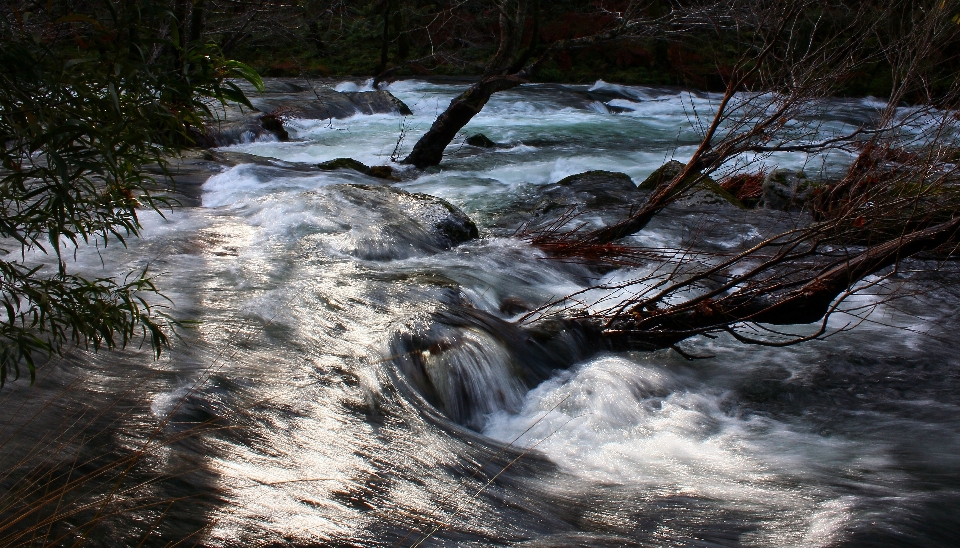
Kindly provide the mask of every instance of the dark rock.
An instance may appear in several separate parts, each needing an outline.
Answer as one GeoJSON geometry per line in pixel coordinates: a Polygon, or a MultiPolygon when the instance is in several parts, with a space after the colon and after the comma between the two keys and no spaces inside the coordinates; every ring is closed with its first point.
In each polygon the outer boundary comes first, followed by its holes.
{"type": "Polygon", "coordinates": [[[762,203],[765,208],[784,211],[803,209],[813,198],[817,189],[820,185],[815,181],[808,178],[804,172],[785,169],[778,169],[768,173],[763,182],[763,194],[762,203]]]}
{"type": "Polygon", "coordinates": [[[604,104],[609,113],[614,114],[619,114],[627,112],[632,112],[632,109],[625,107],[617,106],[608,104],[604,104]]]}
{"type": "Polygon", "coordinates": [[[450,247],[478,238],[480,234],[475,223],[457,207],[443,199],[426,194],[416,193],[410,195],[420,200],[419,206],[422,210],[424,217],[430,219],[433,225],[439,234],[450,242],[450,247]],[[444,208],[445,212],[439,209],[444,208]]]}
{"type": "Polygon", "coordinates": [[[492,148],[496,147],[496,143],[491,140],[483,134],[481,132],[480,134],[476,134],[466,139],[466,144],[477,147],[484,148],[492,148]]]}
{"type": "Polygon", "coordinates": [[[598,208],[610,205],[620,205],[632,202],[636,197],[637,188],[630,177],[624,173],[595,170],[569,176],[559,181],[553,186],[544,190],[543,196],[558,205],[573,205],[578,204],[591,208],[598,208]]]}
{"type": "Polygon", "coordinates": [[[358,172],[369,175],[370,173],[370,168],[364,164],[351,158],[338,158],[318,164],[319,169],[324,170],[351,169],[358,172]]]}
{"type": "MultiPolygon", "coordinates": [[[[472,220],[457,207],[438,197],[420,193],[411,193],[385,185],[355,185],[336,186],[342,196],[356,203],[375,210],[380,218],[378,222],[378,241],[382,242],[384,233],[395,241],[391,253],[404,252],[410,246],[427,251],[447,249],[479,237],[478,229],[472,220]],[[400,246],[399,242],[410,242],[400,246]]],[[[386,255],[382,256],[364,255],[365,259],[400,258],[404,256],[386,255]]]]}
{"type": "MultiPolygon", "coordinates": [[[[688,180],[700,179],[695,188],[687,191],[686,195],[677,200],[677,204],[685,206],[725,203],[732,203],[740,207],[744,207],[733,195],[728,192],[709,176],[701,177],[702,172],[696,170],[688,176],[688,180]]],[[[653,191],[661,185],[671,181],[681,173],[686,166],[679,161],[671,160],[653,172],[637,188],[646,191],[653,191]]]]}
{"type": "Polygon", "coordinates": [[[298,99],[284,101],[271,110],[271,113],[285,119],[293,118],[322,120],[346,118],[358,114],[378,114],[393,113],[407,115],[411,114],[409,108],[401,101],[387,91],[382,90],[378,91],[341,93],[330,89],[322,88],[314,92],[302,94],[298,99]]]}
{"type": "Polygon", "coordinates": [[[613,189],[634,191],[637,187],[629,176],[620,172],[613,172],[601,170],[594,170],[568,176],[557,182],[556,185],[573,188],[584,189],[595,189],[599,187],[605,190],[609,190],[613,189]]]}
{"type": "Polygon", "coordinates": [[[277,136],[280,141],[285,141],[289,140],[289,135],[285,128],[283,127],[282,122],[276,115],[271,114],[267,114],[260,117],[260,123],[263,128],[277,136]]]}
{"type": "Polygon", "coordinates": [[[370,166],[368,174],[373,177],[397,181],[401,180],[393,175],[393,168],[390,166],[385,165],[381,166],[370,166]]]}
{"type": "Polygon", "coordinates": [[[640,197],[632,180],[627,174],[597,170],[569,176],[555,183],[546,185],[529,185],[519,193],[517,199],[504,205],[503,212],[496,217],[493,226],[511,229],[515,229],[527,222],[535,225],[548,224],[567,214],[595,213],[592,219],[603,218],[605,222],[621,218],[635,205],[640,197]]]}
{"type": "Polygon", "coordinates": [[[348,169],[377,178],[392,180],[396,181],[400,179],[393,176],[393,168],[390,166],[376,166],[370,167],[358,161],[351,158],[339,158],[318,164],[318,168],[325,171],[329,171],[341,169],[348,169]]]}
{"type": "Polygon", "coordinates": [[[675,160],[671,160],[663,165],[648,176],[644,181],[639,184],[637,188],[641,190],[653,190],[662,184],[670,181],[678,175],[684,168],[685,164],[675,160]]]}
{"type": "Polygon", "coordinates": [[[354,92],[344,93],[358,108],[362,112],[366,114],[391,113],[395,113],[407,116],[413,113],[406,104],[386,90],[376,90],[378,91],[354,92]]]}
{"type": "Polygon", "coordinates": [[[260,140],[266,137],[274,138],[281,141],[289,140],[289,135],[283,127],[281,121],[275,116],[256,112],[247,114],[242,119],[209,124],[205,127],[202,135],[194,138],[198,146],[210,148],[260,140]]]}
{"type": "Polygon", "coordinates": [[[511,316],[530,311],[532,308],[528,303],[517,297],[506,297],[500,304],[499,309],[501,313],[511,316]]]}

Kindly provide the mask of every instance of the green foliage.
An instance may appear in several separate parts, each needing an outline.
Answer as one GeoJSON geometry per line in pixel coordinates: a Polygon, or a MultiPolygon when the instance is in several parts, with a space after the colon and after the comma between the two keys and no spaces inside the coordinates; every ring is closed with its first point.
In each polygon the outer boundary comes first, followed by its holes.
{"type": "Polygon", "coordinates": [[[191,128],[200,127],[212,101],[249,102],[229,77],[245,78],[262,89],[260,78],[246,64],[225,60],[214,46],[201,43],[180,45],[175,31],[164,38],[161,28],[178,28],[167,5],[147,0],[135,3],[87,3],[79,13],[68,2],[49,2],[31,12],[14,7],[0,12],[0,254],[0,302],[3,306],[0,328],[0,386],[26,366],[33,380],[36,364],[74,344],[93,349],[124,347],[141,333],[159,354],[168,337],[151,302],[161,296],[145,270],[122,279],[108,278],[88,279],[68,272],[67,260],[76,249],[88,245],[125,245],[127,238],[141,234],[138,209],[169,206],[166,200],[149,192],[156,182],[143,167],[161,163],[190,143],[191,128]],[[44,266],[37,253],[56,259],[56,267],[44,266]]]}

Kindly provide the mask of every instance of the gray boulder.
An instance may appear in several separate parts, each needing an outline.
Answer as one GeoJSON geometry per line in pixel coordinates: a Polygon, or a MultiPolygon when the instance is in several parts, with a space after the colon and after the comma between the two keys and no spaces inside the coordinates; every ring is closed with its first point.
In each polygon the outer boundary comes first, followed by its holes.
{"type": "Polygon", "coordinates": [[[640,197],[636,186],[630,177],[624,173],[595,170],[569,176],[555,183],[544,185],[529,185],[521,191],[516,199],[504,205],[502,210],[495,214],[493,227],[514,230],[524,224],[543,225],[549,224],[570,212],[574,214],[591,214],[585,219],[612,221],[623,217],[629,209],[637,204],[640,197]]]}
{"type": "Polygon", "coordinates": [[[820,186],[818,182],[809,179],[804,172],[785,169],[776,169],[767,174],[762,184],[762,203],[765,208],[786,211],[803,209],[813,199],[816,189],[820,186]]]}
{"type": "Polygon", "coordinates": [[[363,224],[355,226],[352,235],[354,239],[351,253],[365,260],[384,260],[406,258],[412,253],[433,252],[449,249],[480,236],[474,222],[457,207],[443,199],[428,194],[411,193],[385,185],[352,184],[348,185],[334,185],[327,188],[337,193],[341,198],[373,213],[363,224]]]}
{"type": "MultiPolygon", "coordinates": [[[[342,93],[328,88],[321,88],[314,91],[303,91],[295,93],[268,93],[258,97],[251,97],[251,101],[260,112],[243,112],[233,109],[224,112],[224,119],[207,125],[202,134],[193,136],[200,147],[210,148],[260,140],[267,138],[285,141],[290,137],[283,123],[289,119],[314,119],[318,120],[341,119],[360,114],[370,114],[391,113],[410,116],[411,111],[404,103],[386,90],[342,93]]],[[[293,84],[287,84],[288,88],[292,89],[293,84]]]]}
{"type": "Polygon", "coordinates": [[[357,108],[360,112],[365,114],[394,113],[406,116],[412,115],[412,112],[406,104],[386,90],[376,90],[378,91],[355,92],[344,93],[357,108]]]}
{"type": "Polygon", "coordinates": [[[551,209],[576,205],[589,209],[602,208],[608,206],[622,205],[632,203],[637,197],[637,187],[629,176],[623,173],[595,170],[569,176],[544,189],[542,194],[543,204],[551,209]]]}
{"type": "Polygon", "coordinates": [[[385,90],[376,91],[343,93],[328,89],[318,89],[315,93],[311,92],[303,94],[294,100],[287,100],[278,104],[270,113],[286,119],[292,118],[324,120],[329,119],[342,119],[358,114],[384,114],[391,113],[405,115],[411,114],[410,109],[401,101],[385,90]]]}

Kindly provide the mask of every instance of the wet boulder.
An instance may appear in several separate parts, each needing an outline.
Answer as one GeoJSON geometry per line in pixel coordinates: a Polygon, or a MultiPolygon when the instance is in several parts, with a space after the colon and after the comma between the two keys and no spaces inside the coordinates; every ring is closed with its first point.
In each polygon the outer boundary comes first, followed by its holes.
{"type": "MultiPolygon", "coordinates": [[[[693,171],[688,177],[688,181],[698,180],[694,188],[687,190],[684,196],[677,199],[675,203],[682,206],[692,206],[728,203],[741,208],[745,208],[743,203],[709,176],[703,176],[702,171],[693,171]]],[[[669,182],[676,178],[687,166],[683,163],[675,160],[671,160],[653,172],[642,182],[638,185],[638,189],[652,192],[661,185],[669,182]]]]}
{"type": "Polygon", "coordinates": [[[204,148],[210,148],[248,142],[253,142],[267,139],[272,140],[285,141],[289,139],[289,134],[284,128],[280,119],[273,115],[254,112],[245,115],[237,120],[211,123],[204,127],[203,132],[193,136],[198,145],[204,148]]]}
{"type": "Polygon", "coordinates": [[[472,146],[482,148],[492,148],[496,147],[496,143],[481,133],[478,133],[466,139],[466,144],[472,146]]]}
{"type": "MultiPolygon", "coordinates": [[[[672,180],[682,172],[686,165],[676,160],[671,160],[657,169],[652,173],[642,182],[637,186],[641,190],[654,190],[659,186],[672,180]]],[[[701,172],[697,171],[690,176],[694,177],[701,175],[701,172]]],[[[706,177],[705,181],[713,182],[713,179],[706,177]]]]}
{"type": "Polygon", "coordinates": [[[548,224],[568,214],[594,213],[607,220],[613,220],[624,215],[629,208],[637,203],[639,196],[635,185],[630,177],[624,173],[596,170],[568,176],[555,183],[544,185],[530,185],[520,192],[515,200],[505,205],[504,209],[494,222],[495,227],[515,229],[526,223],[535,225],[548,224]]]}
{"type": "Polygon", "coordinates": [[[351,158],[339,158],[318,164],[318,168],[325,171],[331,171],[341,169],[349,169],[370,176],[383,179],[398,181],[399,179],[393,175],[393,168],[387,165],[379,166],[368,166],[358,161],[351,158]]]}
{"type": "Polygon", "coordinates": [[[778,169],[770,172],[765,178],[762,185],[762,203],[765,208],[784,211],[797,210],[803,209],[813,198],[820,183],[808,178],[804,172],[786,169],[778,169]]]}
{"type": "Polygon", "coordinates": [[[360,112],[365,114],[394,113],[406,116],[412,115],[412,112],[406,104],[386,90],[376,90],[378,91],[354,92],[350,92],[344,93],[357,108],[360,112]]]}
{"type": "Polygon", "coordinates": [[[412,113],[404,103],[385,90],[362,92],[350,92],[344,93],[329,89],[319,89],[314,92],[303,94],[294,100],[287,100],[277,105],[269,112],[286,120],[291,118],[324,120],[345,118],[359,114],[395,114],[408,115],[412,113]]]}
{"type": "Polygon", "coordinates": [[[425,194],[408,192],[385,185],[346,184],[326,187],[343,205],[329,213],[334,217],[342,219],[354,218],[358,221],[350,224],[352,229],[341,239],[342,251],[366,260],[382,260],[403,259],[417,254],[440,252],[479,237],[477,225],[457,207],[443,199],[425,194]]]}
{"type": "Polygon", "coordinates": [[[577,205],[591,209],[632,203],[637,198],[636,194],[637,187],[629,176],[623,173],[598,170],[594,170],[566,177],[544,189],[542,195],[549,208],[566,207],[577,205]]]}

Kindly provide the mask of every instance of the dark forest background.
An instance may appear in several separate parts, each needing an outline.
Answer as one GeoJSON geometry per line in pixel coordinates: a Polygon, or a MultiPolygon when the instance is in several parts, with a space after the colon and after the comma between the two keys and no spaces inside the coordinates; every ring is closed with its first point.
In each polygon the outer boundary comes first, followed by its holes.
{"type": "MultiPolygon", "coordinates": [[[[195,0],[192,7],[203,11],[205,35],[219,43],[226,55],[248,63],[265,76],[308,76],[312,77],[373,76],[390,70],[390,77],[465,76],[479,75],[498,46],[500,9],[504,3],[493,0],[338,0],[268,1],[195,0]]],[[[601,35],[615,28],[631,27],[619,35],[555,53],[537,73],[535,81],[590,83],[598,79],[625,84],[670,85],[720,91],[725,87],[724,79],[735,65],[742,36],[736,36],[736,20],[744,16],[731,3],[727,13],[715,3],[653,1],[640,3],[626,0],[557,0],[540,2],[540,21],[528,16],[522,39],[525,47],[545,47],[558,41],[601,35]],[[712,17],[696,21],[671,15],[697,13],[699,9],[712,12],[712,17]]],[[[888,61],[879,56],[860,66],[842,85],[841,95],[887,96],[895,77],[888,61]]],[[[823,27],[846,28],[865,3],[847,0],[816,3],[806,19],[823,27]]],[[[953,40],[925,58],[937,74],[938,88],[946,88],[960,69],[957,63],[960,44],[953,40]]],[[[888,32],[895,35],[908,16],[889,18],[888,32]]],[[[882,30],[875,37],[878,48],[886,39],[882,30]]],[[[888,8],[887,2],[878,2],[877,10],[888,8]]]]}

